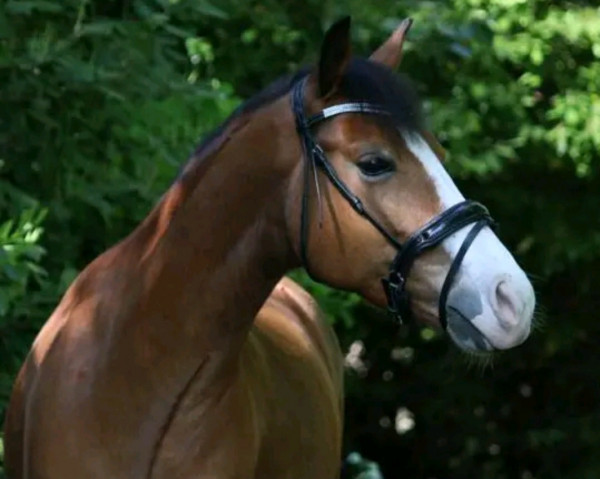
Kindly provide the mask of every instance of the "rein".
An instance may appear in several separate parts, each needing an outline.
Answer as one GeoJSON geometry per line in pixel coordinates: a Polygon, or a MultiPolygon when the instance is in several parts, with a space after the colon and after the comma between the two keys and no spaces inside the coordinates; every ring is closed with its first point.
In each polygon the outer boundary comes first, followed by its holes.
{"type": "Polygon", "coordinates": [[[390,113],[382,106],[364,102],[354,102],[344,103],[325,108],[319,113],[307,118],[304,111],[304,89],[306,77],[295,84],[292,94],[292,107],[295,118],[296,128],[302,144],[305,161],[300,230],[300,259],[307,272],[312,278],[316,279],[310,271],[307,251],[310,178],[312,172],[317,183],[317,167],[322,171],[333,185],[357,213],[371,223],[397,251],[387,277],[381,280],[387,298],[389,314],[400,324],[411,316],[410,297],[405,285],[413,263],[420,254],[438,245],[449,236],[470,224],[474,224],[462,244],[451,265],[441,290],[438,304],[440,324],[447,329],[446,303],[451,287],[469,247],[482,229],[486,226],[494,227],[495,223],[485,206],[475,201],[465,200],[448,208],[410,236],[404,243],[400,243],[383,225],[366,210],[362,202],[339,177],[312,133],[311,128],[328,119],[342,114],[356,113],[391,117],[390,113]]]}

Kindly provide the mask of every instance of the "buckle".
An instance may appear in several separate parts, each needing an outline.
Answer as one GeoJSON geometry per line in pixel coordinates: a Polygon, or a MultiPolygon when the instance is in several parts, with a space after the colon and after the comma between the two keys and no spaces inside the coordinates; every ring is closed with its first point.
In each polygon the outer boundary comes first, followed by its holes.
{"type": "Polygon", "coordinates": [[[321,146],[317,143],[314,143],[312,147],[311,155],[314,162],[319,166],[321,166],[325,160],[325,153],[321,146]]]}
{"type": "Polygon", "coordinates": [[[397,272],[393,270],[388,276],[388,278],[383,278],[382,281],[383,288],[387,299],[388,305],[387,309],[393,320],[400,325],[405,324],[402,315],[406,312],[406,308],[408,299],[405,287],[406,279],[397,272]]]}

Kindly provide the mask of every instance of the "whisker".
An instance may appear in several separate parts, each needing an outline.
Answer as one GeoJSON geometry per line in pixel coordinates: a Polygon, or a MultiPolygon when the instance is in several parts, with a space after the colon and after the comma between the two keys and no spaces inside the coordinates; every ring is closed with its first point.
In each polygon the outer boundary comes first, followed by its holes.
{"type": "Polygon", "coordinates": [[[483,376],[487,369],[493,369],[495,358],[500,355],[494,351],[487,352],[471,351],[467,351],[460,349],[460,355],[461,359],[465,364],[467,371],[472,371],[475,367],[481,376],[483,376]]]}

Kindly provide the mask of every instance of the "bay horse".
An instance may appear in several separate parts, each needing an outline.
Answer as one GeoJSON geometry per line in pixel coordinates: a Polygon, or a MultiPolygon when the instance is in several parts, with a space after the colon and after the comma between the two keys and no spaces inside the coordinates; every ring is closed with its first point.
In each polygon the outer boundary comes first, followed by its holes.
{"type": "Polygon", "coordinates": [[[99,256],[80,273],[38,335],[15,382],[5,422],[6,471],[10,479],[101,478],[331,479],[339,476],[342,428],[342,357],[336,340],[309,294],[283,275],[291,269],[303,265],[313,277],[333,287],[356,292],[398,318],[412,317],[444,328],[459,347],[477,352],[511,348],[528,338],[535,297],[527,277],[493,231],[493,221],[484,205],[464,199],[442,165],[440,146],[424,127],[418,99],[408,81],[392,73],[402,58],[402,46],[411,21],[405,21],[367,60],[350,55],[350,18],[344,18],[327,30],[316,66],[279,81],[241,107],[201,146],[154,209],[129,236],[99,256]]]}

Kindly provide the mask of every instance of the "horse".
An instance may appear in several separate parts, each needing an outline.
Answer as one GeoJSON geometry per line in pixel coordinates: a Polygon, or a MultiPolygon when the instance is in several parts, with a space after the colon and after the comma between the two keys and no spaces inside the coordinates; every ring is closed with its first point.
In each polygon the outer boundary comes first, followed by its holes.
{"type": "Polygon", "coordinates": [[[399,321],[410,318],[445,329],[454,343],[462,349],[483,352],[513,348],[529,337],[535,298],[530,281],[494,232],[494,221],[484,205],[464,198],[442,165],[443,149],[424,125],[420,102],[408,78],[393,73],[400,63],[405,36],[412,22],[407,19],[367,58],[353,56],[350,45],[351,21],[348,16],[334,23],[325,34],[316,64],[280,79],[241,106],[198,149],[157,204],[131,234],[96,258],[79,274],[37,336],[16,379],[5,421],[5,464],[10,479],[103,478],[331,479],[340,476],[343,399],[342,357],[337,340],[308,293],[284,275],[302,265],[314,279],[336,288],[355,292],[399,321]]]}

